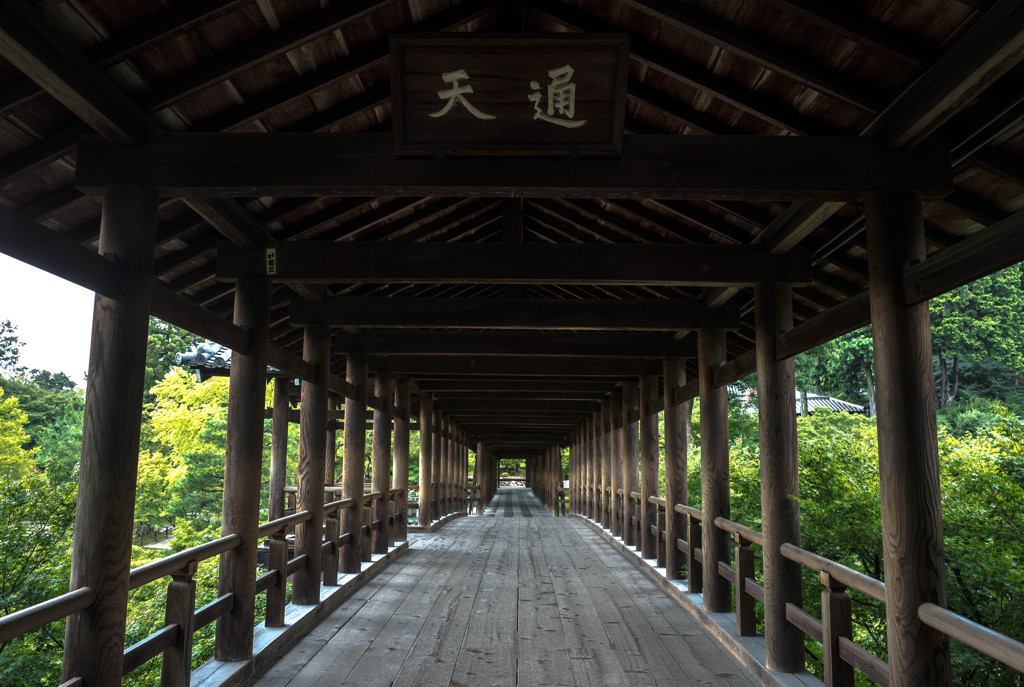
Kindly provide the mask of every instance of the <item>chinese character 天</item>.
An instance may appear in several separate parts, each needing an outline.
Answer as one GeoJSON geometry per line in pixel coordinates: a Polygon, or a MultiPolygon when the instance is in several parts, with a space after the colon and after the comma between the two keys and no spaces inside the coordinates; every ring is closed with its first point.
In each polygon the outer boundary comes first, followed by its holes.
{"type": "Polygon", "coordinates": [[[442,80],[446,83],[452,84],[450,88],[437,91],[439,99],[447,101],[440,111],[429,114],[433,119],[445,116],[458,101],[470,114],[479,119],[486,120],[495,119],[495,116],[482,112],[470,103],[465,96],[474,92],[472,85],[459,83],[469,80],[469,74],[464,70],[460,70],[442,73],[442,80]]]}
{"type": "Polygon", "coordinates": [[[527,98],[534,104],[535,111],[532,118],[567,128],[577,128],[586,124],[586,120],[574,120],[576,95],[576,86],[571,80],[575,70],[569,65],[565,65],[548,71],[548,76],[551,80],[546,89],[547,102],[545,111],[541,104],[544,97],[540,84],[536,81],[531,81],[530,86],[533,91],[527,98]]]}

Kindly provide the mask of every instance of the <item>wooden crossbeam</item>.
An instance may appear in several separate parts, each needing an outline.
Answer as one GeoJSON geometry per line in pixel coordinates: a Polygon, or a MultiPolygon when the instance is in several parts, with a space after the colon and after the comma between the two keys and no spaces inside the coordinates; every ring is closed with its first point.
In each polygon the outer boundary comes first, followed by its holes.
{"type": "Polygon", "coordinates": [[[581,376],[612,379],[633,378],[645,374],[659,374],[663,363],[658,359],[604,358],[573,358],[534,356],[506,357],[482,357],[466,356],[455,358],[444,356],[425,356],[407,355],[403,356],[370,357],[371,369],[387,369],[393,372],[403,372],[415,376],[440,373],[481,374],[500,376],[523,377],[535,376],[556,378],[581,376]]]}
{"type": "Polygon", "coordinates": [[[542,400],[530,399],[463,400],[456,399],[440,399],[435,401],[434,408],[448,414],[495,412],[501,414],[509,414],[517,412],[531,413],[566,412],[577,412],[592,413],[600,410],[600,403],[595,401],[542,400]]]}
{"type": "Polygon", "coordinates": [[[710,309],[698,302],[661,299],[641,300],[599,300],[419,298],[338,297],[322,303],[292,303],[291,324],[321,323],[339,327],[433,327],[533,330],[604,330],[660,331],[709,327],[736,329],[740,325],[738,309],[732,308],[710,309]]]}
{"type": "Polygon", "coordinates": [[[587,334],[514,332],[491,333],[469,332],[416,332],[372,330],[353,336],[340,331],[334,334],[334,350],[342,354],[351,350],[360,350],[378,354],[498,355],[521,355],[526,352],[555,356],[661,357],[672,355],[692,358],[697,352],[692,341],[681,341],[662,335],[641,333],[593,332],[587,334]]]}
{"type": "Polygon", "coordinates": [[[543,392],[547,391],[576,392],[609,392],[614,383],[607,381],[588,381],[557,379],[547,380],[510,380],[506,378],[478,379],[421,380],[417,385],[421,393],[468,392],[488,392],[492,391],[509,392],[543,392]]]}
{"type": "Polygon", "coordinates": [[[783,255],[769,255],[755,248],[732,246],[700,246],[677,244],[629,244],[625,245],[555,244],[383,243],[305,241],[280,243],[262,250],[241,250],[224,242],[219,248],[216,272],[219,279],[233,279],[243,276],[266,276],[275,282],[350,283],[595,284],[697,286],[728,284],[750,286],[763,281],[785,281],[806,286],[811,280],[810,254],[798,251],[783,255]]]}
{"type": "Polygon", "coordinates": [[[536,160],[522,158],[396,159],[390,134],[235,134],[171,133],[154,136],[143,146],[126,150],[97,137],[83,137],[80,146],[76,182],[83,191],[96,194],[112,183],[144,183],[169,196],[309,196],[415,195],[518,197],[795,199],[810,197],[837,200],[860,199],[879,189],[914,188],[928,197],[941,197],[952,190],[948,154],[937,146],[925,145],[903,152],[886,151],[869,140],[855,137],[701,136],[626,136],[621,159],[588,160],[585,166],[566,159],[536,160]]]}

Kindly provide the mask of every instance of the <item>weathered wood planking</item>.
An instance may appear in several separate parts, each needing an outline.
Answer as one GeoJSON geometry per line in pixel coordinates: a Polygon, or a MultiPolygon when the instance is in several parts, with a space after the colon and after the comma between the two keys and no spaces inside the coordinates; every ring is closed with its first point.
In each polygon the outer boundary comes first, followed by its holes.
{"type": "Polygon", "coordinates": [[[560,685],[722,685],[734,687],[756,684],[689,615],[621,557],[613,554],[593,531],[571,518],[552,518],[538,500],[524,489],[502,489],[483,518],[460,518],[432,535],[417,536],[408,555],[348,601],[255,683],[279,687],[368,684],[509,686],[529,684],[560,685]]]}

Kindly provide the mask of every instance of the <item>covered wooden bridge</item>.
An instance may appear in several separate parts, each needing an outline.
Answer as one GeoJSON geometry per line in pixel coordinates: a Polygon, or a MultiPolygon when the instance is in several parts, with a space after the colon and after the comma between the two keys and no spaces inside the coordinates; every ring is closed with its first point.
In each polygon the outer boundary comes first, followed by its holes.
{"type": "Polygon", "coordinates": [[[0,620],[0,641],[66,616],[65,685],[117,685],[124,672],[162,651],[165,685],[188,685],[192,630],[217,622],[216,663],[247,675],[266,657],[269,633],[306,628],[325,613],[337,581],[350,593],[404,548],[410,430],[420,433],[419,517],[423,527],[466,510],[468,452],[477,454],[476,497],[494,497],[498,456],[531,457],[534,493],[555,510],[562,487],[561,450],[569,447],[569,511],[627,546],[640,545],[649,573],[703,619],[739,609],[732,632],[717,630],[724,647],[749,645],[753,603],[764,604],[763,649],[749,670],[767,683],[804,670],[804,633],[823,641],[827,683],[849,685],[854,667],[882,684],[948,684],[950,634],[1023,668],[1021,647],[947,613],[927,299],[1022,259],[1024,5],[1017,0],[815,1],[803,0],[484,0],[163,0],[0,0],[0,250],[96,291],[71,592],[47,604],[0,620]],[[129,570],[147,321],[151,313],[233,349],[222,538],[147,569],[129,570]],[[792,356],[869,322],[873,325],[886,583],[866,579],[800,548],[792,356]],[[729,521],[726,384],[755,370],[758,374],[763,530],[749,530],[729,521]],[[260,470],[267,371],[274,377],[278,428],[294,379],[302,384],[297,513],[283,519],[283,442],[276,443],[271,523],[259,523],[260,470]],[[123,647],[128,588],[169,575],[166,628],[138,646],[123,647]],[[889,664],[869,656],[849,640],[848,586],[886,602],[889,664]],[[701,510],[687,506],[683,412],[700,398],[701,510]],[[220,599],[194,610],[194,561],[220,555],[220,599]],[[818,569],[827,588],[824,620],[801,612],[800,565],[818,569]],[[328,473],[327,425],[344,402],[343,475],[328,473]],[[658,494],[657,413],[664,412],[666,492],[658,494]],[[374,426],[373,485],[364,489],[364,432],[374,426]],[[753,582],[750,543],[763,545],[763,581],[753,582]],[[269,571],[257,575],[257,547],[269,537],[269,571]],[[256,594],[267,594],[267,618],[254,618],[256,594]],[[292,554],[282,534],[296,527],[292,554]]]}

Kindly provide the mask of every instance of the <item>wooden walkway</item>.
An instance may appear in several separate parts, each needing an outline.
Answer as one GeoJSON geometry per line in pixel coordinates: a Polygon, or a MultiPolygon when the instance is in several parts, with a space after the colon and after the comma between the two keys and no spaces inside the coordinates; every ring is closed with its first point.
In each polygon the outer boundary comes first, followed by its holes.
{"type": "Polygon", "coordinates": [[[552,518],[527,489],[502,489],[483,516],[457,519],[434,534],[414,536],[410,551],[347,601],[262,676],[249,683],[261,687],[319,687],[347,685],[459,686],[650,685],[753,685],[757,682],[701,628],[690,616],[588,527],[574,518],[552,518]]]}

